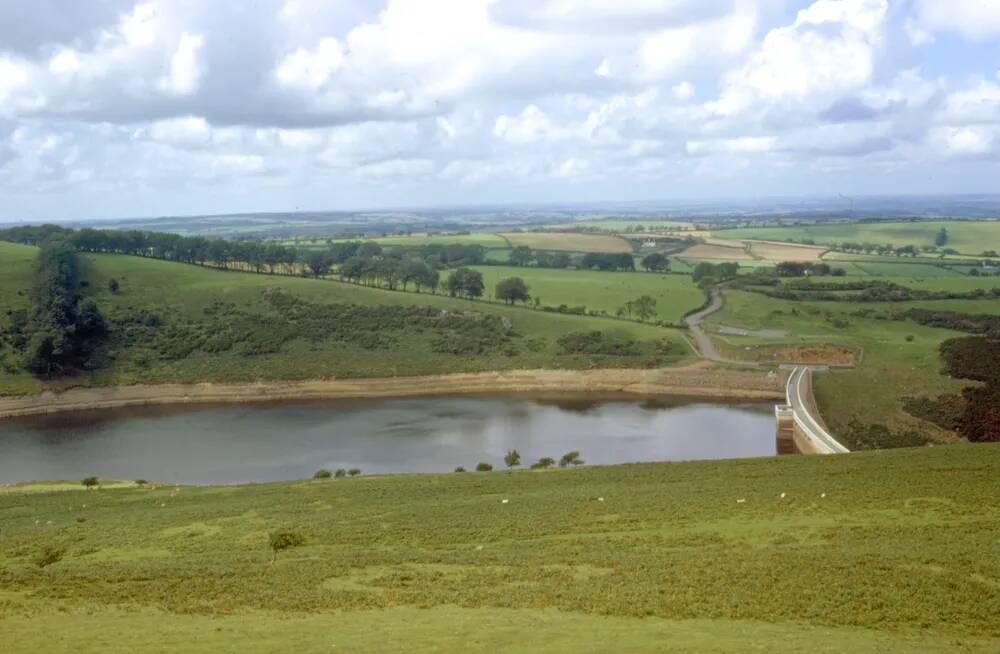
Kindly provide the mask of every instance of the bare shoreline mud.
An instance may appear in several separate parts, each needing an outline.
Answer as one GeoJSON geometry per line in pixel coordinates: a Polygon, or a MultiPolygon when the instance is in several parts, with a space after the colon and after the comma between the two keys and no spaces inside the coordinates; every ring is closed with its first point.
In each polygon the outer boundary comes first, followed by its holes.
{"type": "Polygon", "coordinates": [[[740,399],[783,399],[786,373],[724,369],[701,362],[684,367],[659,369],[524,370],[411,377],[234,383],[161,384],[69,389],[61,392],[47,391],[37,395],[0,397],[0,418],[83,410],[150,405],[233,403],[282,400],[381,398],[450,395],[521,393],[625,393],[641,396],[662,395],[740,399]]]}

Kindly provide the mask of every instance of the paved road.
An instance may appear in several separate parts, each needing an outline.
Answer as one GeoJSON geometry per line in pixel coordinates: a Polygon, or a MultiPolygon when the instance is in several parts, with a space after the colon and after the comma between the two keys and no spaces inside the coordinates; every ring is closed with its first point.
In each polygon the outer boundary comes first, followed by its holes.
{"type": "Polygon", "coordinates": [[[823,427],[819,423],[811,413],[811,405],[807,400],[811,395],[811,378],[810,368],[806,366],[799,366],[794,369],[789,377],[786,388],[787,403],[792,409],[795,421],[805,434],[812,440],[826,453],[846,453],[850,451],[840,443],[823,427]]]}

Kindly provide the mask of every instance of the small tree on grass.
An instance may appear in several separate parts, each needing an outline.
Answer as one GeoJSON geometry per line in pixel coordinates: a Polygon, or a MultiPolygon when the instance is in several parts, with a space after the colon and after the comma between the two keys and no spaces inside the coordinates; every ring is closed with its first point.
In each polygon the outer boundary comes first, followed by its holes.
{"type": "Polygon", "coordinates": [[[502,300],[508,304],[513,304],[516,302],[526,302],[530,299],[529,288],[523,279],[519,277],[511,277],[498,282],[495,288],[495,294],[496,298],[502,300]]]}
{"type": "Polygon", "coordinates": [[[81,481],[82,485],[87,488],[91,488],[95,487],[99,485],[99,478],[95,476],[91,476],[85,478],[81,481]]]}
{"type": "Polygon", "coordinates": [[[331,471],[326,469],[320,469],[313,475],[313,479],[327,479],[332,477],[331,471]]]}
{"type": "Polygon", "coordinates": [[[334,476],[336,478],[342,478],[346,476],[347,472],[345,469],[341,468],[335,471],[334,476]]]}
{"type": "Polygon", "coordinates": [[[585,462],[580,457],[579,451],[570,451],[562,456],[559,463],[559,467],[565,467],[569,465],[581,465],[585,462]]]}
{"type": "Polygon", "coordinates": [[[461,466],[457,466],[454,470],[454,472],[459,473],[461,473],[466,472],[465,468],[461,466]]]}
{"type": "Polygon", "coordinates": [[[485,462],[479,462],[476,467],[476,471],[483,472],[492,471],[494,467],[490,464],[485,462]]]}
{"type": "Polygon", "coordinates": [[[269,533],[269,544],[273,554],[271,564],[275,562],[278,552],[302,545],[305,540],[301,534],[291,531],[278,531],[269,533]]]}
{"type": "Polygon", "coordinates": [[[517,450],[513,448],[513,450],[508,451],[504,458],[504,462],[509,469],[520,465],[521,456],[517,450]]]}
{"type": "Polygon", "coordinates": [[[351,468],[348,472],[349,475],[353,477],[353,476],[357,476],[361,474],[361,469],[357,468],[351,468]]]}
{"type": "Polygon", "coordinates": [[[542,457],[535,463],[531,465],[531,469],[544,469],[549,468],[555,465],[555,460],[550,457],[542,457]]]}

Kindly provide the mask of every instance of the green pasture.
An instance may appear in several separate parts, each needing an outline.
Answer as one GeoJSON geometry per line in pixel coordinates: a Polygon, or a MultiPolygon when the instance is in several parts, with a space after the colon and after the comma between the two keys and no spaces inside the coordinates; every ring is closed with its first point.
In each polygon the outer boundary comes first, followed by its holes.
{"type": "Polygon", "coordinates": [[[714,230],[712,235],[727,239],[740,239],[749,238],[784,241],[794,240],[798,241],[811,240],[819,244],[835,245],[843,242],[889,244],[898,247],[909,245],[922,246],[935,245],[935,236],[942,227],[947,229],[949,237],[944,247],[952,248],[963,254],[977,255],[987,250],[1000,251],[1000,221],[975,221],[951,220],[946,221],[888,222],[862,223],[836,223],[773,227],[756,227],[714,230]]]}
{"type": "Polygon", "coordinates": [[[704,304],[704,294],[687,275],[645,273],[641,272],[611,272],[502,266],[478,266],[477,270],[483,274],[487,294],[491,296],[497,281],[514,276],[523,278],[528,285],[530,294],[546,306],[585,306],[588,311],[601,311],[612,315],[627,301],[635,299],[642,295],[649,295],[657,300],[657,313],[654,319],[680,324],[684,314],[704,304]]]}
{"type": "MultiPolygon", "coordinates": [[[[390,350],[371,350],[337,341],[293,340],[276,353],[247,356],[235,350],[210,354],[197,353],[177,360],[144,359],[141,344],[109,353],[106,364],[97,371],[61,380],[62,385],[113,385],[146,382],[242,381],[342,377],[398,376],[527,368],[568,368],[638,364],[630,357],[595,360],[583,355],[561,355],[556,340],[568,332],[598,330],[621,332],[641,340],[666,339],[692,357],[680,331],[607,318],[555,314],[485,302],[473,302],[427,293],[402,293],[331,281],[234,272],[122,255],[85,255],[87,287],[85,294],[94,298],[106,316],[149,311],[162,317],[165,330],[174,322],[202,320],[213,303],[223,302],[239,310],[266,315],[273,310],[265,299],[265,290],[279,288],[313,302],[373,305],[427,305],[449,310],[476,311],[507,317],[521,336],[518,354],[455,355],[429,351],[426,334],[397,333],[398,343],[390,350]],[[108,280],[117,279],[122,287],[118,294],[108,292],[108,280]]],[[[0,285],[5,291],[0,298],[0,320],[6,320],[6,310],[26,304],[21,294],[28,292],[34,248],[3,244],[4,253],[10,252],[21,258],[8,265],[0,285]]],[[[39,382],[23,372],[0,374],[0,394],[39,392],[39,382]]]]}
{"type": "Polygon", "coordinates": [[[957,445],[823,457],[790,456],[740,460],[637,464],[564,470],[386,476],[219,487],[150,486],[46,492],[38,485],[0,489],[0,618],[5,652],[327,651],[732,652],[995,652],[1000,639],[996,608],[1000,602],[1000,445],[957,445]],[[267,535],[282,529],[299,535],[304,543],[272,557],[267,535]]]}
{"type": "Polygon", "coordinates": [[[938,350],[941,341],[966,335],[952,330],[922,326],[910,321],[881,320],[874,317],[862,318],[852,314],[867,309],[883,312],[903,311],[910,306],[977,313],[1000,311],[995,300],[953,300],[881,303],[819,302],[787,301],[745,291],[724,290],[726,305],[722,311],[709,318],[709,324],[741,327],[754,330],[770,329],[787,331],[789,336],[776,339],[744,339],[726,336],[726,341],[736,345],[765,343],[800,345],[828,343],[852,345],[863,350],[863,359],[858,368],[826,371],[815,375],[814,389],[820,412],[832,431],[851,445],[849,424],[854,418],[863,423],[881,423],[897,430],[913,430],[934,438],[948,438],[949,434],[930,424],[916,419],[903,410],[903,398],[910,396],[935,397],[943,393],[957,393],[973,382],[949,378],[942,373],[943,363],[938,350]],[[836,319],[847,321],[847,326],[838,327],[832,322],[836,319]]]}

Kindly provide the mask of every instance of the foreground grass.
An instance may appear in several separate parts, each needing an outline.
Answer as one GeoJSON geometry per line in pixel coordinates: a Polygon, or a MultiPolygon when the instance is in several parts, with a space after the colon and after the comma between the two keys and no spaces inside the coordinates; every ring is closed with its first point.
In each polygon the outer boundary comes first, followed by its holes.
{"type": "Polygon", "coordinates": [[[662,651],[671,647],[688,651],[995,651],[1000,635],[995,609],[1000,601],[1000,485],[1000,445],[956,445],[834,457],[795,457],[600,467],[566,471],[395,476],[228,487],[159,487],[45,492],[37,485],[0,491],[0,625],[8,651],[216,651],[224,646],[243,651],[394,650],[662,651]],[[268,532],[287,528],[303,534],[306,543],[269,563],[268,532]],[[32,560],[50,545],[64,552],[61,560],[41,569],[32,560]]]}

